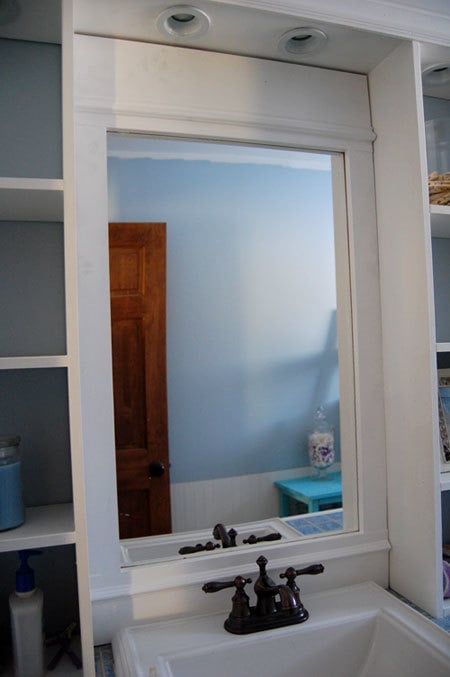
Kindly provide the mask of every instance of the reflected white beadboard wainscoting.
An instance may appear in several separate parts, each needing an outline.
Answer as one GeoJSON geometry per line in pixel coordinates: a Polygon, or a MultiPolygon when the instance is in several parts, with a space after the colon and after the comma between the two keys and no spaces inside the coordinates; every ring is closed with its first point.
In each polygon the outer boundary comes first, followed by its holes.
{"type": "MultiPolygon", "coordinates": [[[[285,480],[312,475],[310,466],[285,470],[192,482],[176,483],[171,485],[172,527],[173,532],[190,531],[194,529],[205,529],[221,522],[229,528],[243,522],[255,521],[269,519],[279,514],[279,494],[273,483],[278,480],[285,480]],[[245,510],[245,518],[241,517],[245,510]]],[[[340,470],[340,464],[334,464],[330,470],[332,472],[340,470]]]]}

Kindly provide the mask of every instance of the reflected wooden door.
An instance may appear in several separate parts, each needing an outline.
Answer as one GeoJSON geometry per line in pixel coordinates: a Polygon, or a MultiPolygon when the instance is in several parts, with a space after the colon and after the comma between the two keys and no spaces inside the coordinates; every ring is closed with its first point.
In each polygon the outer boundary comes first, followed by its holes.
{"type": "Polygon", "coordinates": [[[121,538],[131,538],[171,532],[167,407],[166,357],[166,223],[109,223],[110,288],[114,403],[119,529],[121,538]]]}

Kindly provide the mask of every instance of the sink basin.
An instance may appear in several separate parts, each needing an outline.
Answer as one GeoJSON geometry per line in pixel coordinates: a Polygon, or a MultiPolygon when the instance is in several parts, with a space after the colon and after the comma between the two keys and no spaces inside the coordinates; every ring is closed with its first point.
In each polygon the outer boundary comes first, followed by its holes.
{"type": "Polygon", "coordinates": [[[246,677],[254,673],[262,677],[367,677],[448,677],[450,662],[450,635],[428,619],[373,583],[359,585],[304,596],[304,603],[310,614],[309,620],[302,624],[243,636],[231,635],[222,628],[227,612],[171,621],[158,622],[125,628],[114,638],[113,647],[117,674],[121,677],[204,677],[210,675],[217,677],[246,677]]]}
{"type": "Polygon", "coordinates": [[[345,620],[338,625],[331,623],[274,633],[237,642],[233,646],[221,644],[203,649],[182,652],[156,658],[157,677],[197,677],[211,674],[215,677],[224,677],[256,674],[260,677],[292,677],[297,674],[306,677],[405,677],[448,677],[450,668],[450,655],[446,657],[434,647],[423,642],[419,635],[387,612],[381,611],[377,613],[345,620]]]}

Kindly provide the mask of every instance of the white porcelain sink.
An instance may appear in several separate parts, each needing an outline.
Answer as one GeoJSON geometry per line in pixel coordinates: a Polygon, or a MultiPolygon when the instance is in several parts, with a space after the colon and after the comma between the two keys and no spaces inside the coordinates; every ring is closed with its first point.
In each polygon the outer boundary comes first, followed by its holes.
{"type": "Polygon", "coordinates": [[[223,629],[224,613],[132,627],[122,630],[113,642],[117,674],[121,677],[230,677],[246,677],[253,674],[259,677],[380,677],[447,677],[450,673],[450,635],[436,625],[373,583],[304,596],[304,602],[310,613],[310,619],[303,624],[242,636],[231,635],[223,629]]]}
{"type": "Polygon", "coordinates": [[[156,658],[157,677],[197,677],[211,674],[215,677],[224,677],[256,674],[260,677],[331,677],[407,677],[448,677],[450,670],[449,658],[421,640],[420,636],[387,612],[381,611],[375,614],[354,617],[337,624],[312,625],[275,633],[261,637],[251,637],[232,646],[228,644],[194,650],[156,658]]]}

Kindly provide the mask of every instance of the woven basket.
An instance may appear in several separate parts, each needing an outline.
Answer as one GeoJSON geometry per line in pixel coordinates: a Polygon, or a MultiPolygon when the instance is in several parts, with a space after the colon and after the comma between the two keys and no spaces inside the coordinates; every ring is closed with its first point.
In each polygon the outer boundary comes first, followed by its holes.
{"type": "Polygon", "coordinates": [[[439,174],[434,172],[428,176],[428,184],[430,204],[441,205],[443,206],[450,205],[450,172],[443,174],[439,174]]]}

